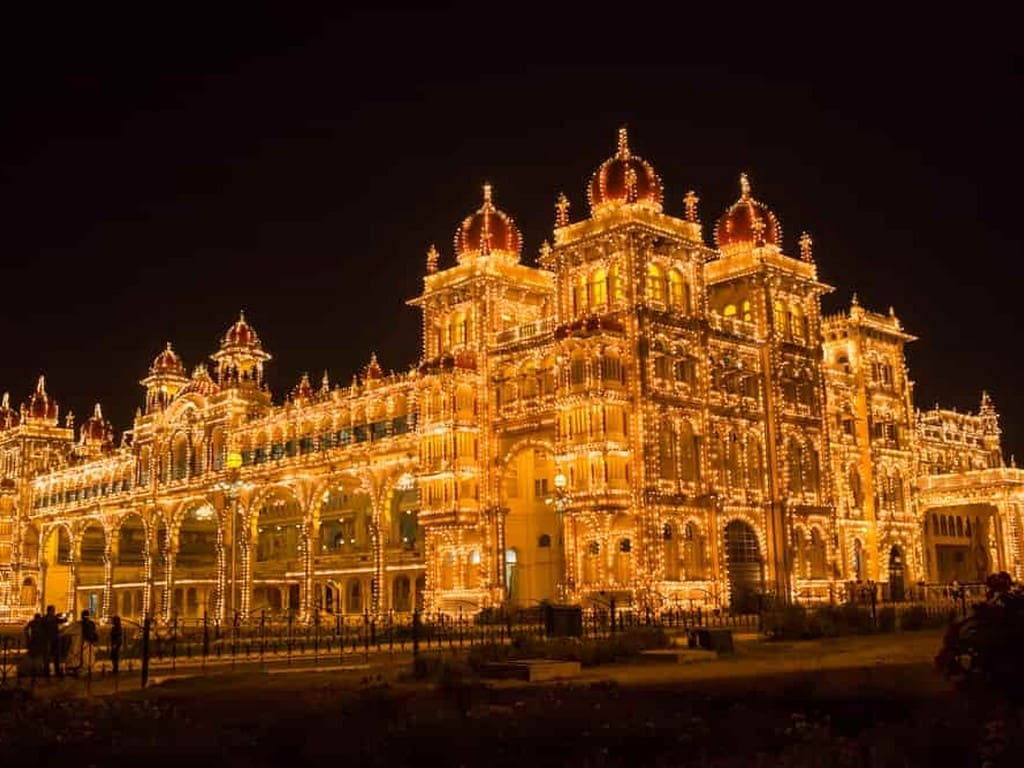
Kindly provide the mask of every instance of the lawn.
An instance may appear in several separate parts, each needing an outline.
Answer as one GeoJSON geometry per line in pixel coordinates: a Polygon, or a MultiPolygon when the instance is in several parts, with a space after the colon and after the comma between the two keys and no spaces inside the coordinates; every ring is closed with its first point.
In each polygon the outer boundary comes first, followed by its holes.
{"type": "Polygon", "coordinates": [[[107,697],[8,699],[0,714],[0,760],[9,765],[51,765],[54,748],[80,765],[163,764],[237,766],[681,766],[884,766],[979,765],[990,752],[993,765],[1023,764],[1019,722],[964,699],[933,672],[930,662],[940,639],[934,632],[903,636],[741,646],[733,659],[675,666],[616,665],[591,669],[574,681],[545,685],[484,682],[450,675],[441,683],[406,680],[393,671],[334,674],[251,675],[197,678],[107,697]]]}

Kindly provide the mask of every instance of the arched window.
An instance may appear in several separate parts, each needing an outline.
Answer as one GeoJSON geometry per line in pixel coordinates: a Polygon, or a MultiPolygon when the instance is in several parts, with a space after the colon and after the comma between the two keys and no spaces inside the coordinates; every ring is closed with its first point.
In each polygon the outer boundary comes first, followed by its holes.
{"type": "Polygon", "coordinates": [[[779,299],[773,302],[773,319],[776,332],[781,335],[787,335],[787,313],[784,305],[779,299]]]}
{"type": "Polygon", "coordinates": [[[804,460],[802,447],[795,437],[791,437],[788,443],[787,451],[788,485],[790,492],[796,495],[801,495],[804,491],[804,460]]]}
{"type": "Polygon", "coordinates": [[[511,599],[515,599],[518,594],[518,552],[514,547],[505,551],[505,577],[507,596],[511,599]]]}
{"type": "Polygon", "coordinates": [[[632,561],[631,550],[631,540],[627,538],[623,538],[618,542],[618,546],[615,555],[615,579],[618,585],[628,585],[631,580],[631,565],[632,561]]]}
{"type": "Polygon", "coordinates": [[[653,303],[664,304],[666,300],[666,289],[664,273],[660,266],[653,262],[648,265],[647,280],[647,297],[653,303]]]}
{"type": "Polygon", "coordinates": [[[576,350],[572,355],[570,359],[570,384],[573,390],[577,391],[583,389],[586,384],[586,360],[582,350],[576,350]]]}
{"type": "Polygon", "coordinates": [[[683,422],[680,426],[677,442],[678,446],[680,479],[685,482],[697,482],[700,476],[699,467],[699,439],[694,433],[689,422],[683,422]]]}
{"type": "Polygon", "coordinates": [[[362,587],[361,582],[357,579],[352,579],[348,582],[347,591],[347,612],[351,614],[356,614],[361,613],[363,609],[362,592],[362,587]]]}
{"type": "Polygon", "coordinates": [[[598,311],[606,308],[608,301],[607,272],[602,268],[598,268],[591,274],[590,291],[590,307],[591,311],[598,311]]]}
{"type": "Polygon", "coordinates": [[[822,579],[826,578],[826,546],[821,532],[816,528],[811,529],[809,552],[809,577],[813,579],[822,579]]]}
{"type": "Polygon", "coordinates": [[[789,315],[789,332],[795,338],[802,341],[806,341],[806,332],[805,319],[799,305],[791,305],[789,315]]]}
{"type": "Polygon", "coordinates": [[[188,442],[187,438],[184,434],[180,433],[173,438],[171,453],[171,479],[176,480],[182,480],[187,477],[188,467],[188,442]]]}
{"type": "Polygon", "coordinates": [[[671,523],[664,523],[662,532],[665,576],[665,580],[678,580],[680,577],[680,561],[679,542],[678,537],[674,535],[673,527],[671,523]]]}
{"type": "Polygon", "coordinates": [[[672,308],[682,312],[688,312],[689,308],[687,298],[686,284],[682,274],[676,269],[669,269],[668,274],[669,304],[672,308]]]}
{"type": "Polygon", "coordinates": [[[662,423],[659,451],[659,472],[661,479],[673,481],[677,479],[677,463],[678,437],[674,425],[667,421],[662,423]]]}
{"type": "Polygon", "coordinates": [[[683,529],[685,572],[685,578],[689,580],[699,580],[705,578],[704,537],[696,525],[692,522],[687,522],[683,529]]]}
{"type": "Polygon", "coordinates": [[[618,265],[612,265],[609,271],[608,279],[609,293],[610,299],[613,304],[620,304],[623,300],[624,296],[623,291],[623,283],[619,271],[618,265]]]}

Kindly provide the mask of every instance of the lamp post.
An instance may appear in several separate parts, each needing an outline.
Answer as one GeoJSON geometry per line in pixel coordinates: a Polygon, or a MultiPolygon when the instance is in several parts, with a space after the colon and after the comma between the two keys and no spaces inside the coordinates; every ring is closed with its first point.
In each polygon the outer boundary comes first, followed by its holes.
{"type": "Polygon", "coordinates": [[[240,478],[240,469],[242,465],[242,458],[240,453],[236,451],[229,451],[226,460],[226,466],[228,474],[228,479],[223,488],[229,504],[230,514],[230,540],[231,544],[230,577],[230,585],[228,591],[227,616],[234,617],[235,609],[237,547],[237,520],[239,491],[242,485],[240,478]]]}
{"type": "Polygon", "coordinates": [[[560,586],[561,598],[563,602],[567,600],[569,591],[572,585],[569,576],[569,571],[566,552],[568,542],[566,541],[564,517],[564,509],[568,483],[568,479],[561,469],[557,468],[553,479],[554,491],[554,504],[560,539],[559,543],[563,572],[560,586]]]}

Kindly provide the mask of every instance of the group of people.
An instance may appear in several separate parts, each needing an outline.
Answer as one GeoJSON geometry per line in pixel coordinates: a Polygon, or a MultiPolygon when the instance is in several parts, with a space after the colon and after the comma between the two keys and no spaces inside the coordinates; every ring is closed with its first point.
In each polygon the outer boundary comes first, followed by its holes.
{"type": "MultiPolygon", "coordinates": [[[[79,621],[68,623],[66,617],[57,614],[53,605],[48,605],[45,614],[36,613],[25,627],[26,649],[19,672],[32,677],[53,675],[61,677],[65,674],[76,675],[88,672],[94,660],[94,649],[99,640],[97,627],[88,610],[82,610],[79,621]]],[[[111,620],[109,643],[109,651],[112,673],[117,675],[120,651],[124,640],[120,617],[114,616],[111,620]]]]}

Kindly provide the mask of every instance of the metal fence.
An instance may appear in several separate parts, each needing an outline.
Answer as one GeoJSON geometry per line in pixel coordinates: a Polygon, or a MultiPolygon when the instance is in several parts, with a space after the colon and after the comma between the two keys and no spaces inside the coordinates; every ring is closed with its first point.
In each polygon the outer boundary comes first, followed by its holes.
{"type": "MultiPolygon", "coordinates": [[[[485,612],[476,614],[393,614],[377,617],[366,614],[359,616],[316,615],[311,622],[273,621],[264,614],[226,624],[206,619],[177,619],[167,623],[123,621],[123,644],[119,654],[119,675],[139,676],[144,686],[151,675],[200,674],[229,671],[238,667],[259,669],[267,665],[345,666],[369,662],[374,657],[395,657],[427,651],[460,650],[478,646],[510,643],[520,639],[542,639],[552,634],[543,609],[539,607],[530,610],[485,612]]],[[[583,640],[601,638],[640,627],[660,628],[670,633],[682,633],[695,628],[718,628],[749,633],[764,632],[766,614],[734,614],[724,611],[698,609],[638,612],[629,607],[606,606],[581,610],[579,629],[583,640]]],[[[890,610],[901,616],[915,610],[933,618],[949,617],[961,608],[951,601],[921,603],[845,604],[869,617],[877,629],[887,628],[878,615],[890,610]]],[[[19,680],[18,663],[25,654],[25,635],[22,626],[1,627],[0,686],[19,680]]],[[[91,650],[92,663],[86,674],[104,676],[112,672],[113,661],[109,641],[109,627],[100,626],[100,640],[91,650]]]]}

